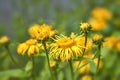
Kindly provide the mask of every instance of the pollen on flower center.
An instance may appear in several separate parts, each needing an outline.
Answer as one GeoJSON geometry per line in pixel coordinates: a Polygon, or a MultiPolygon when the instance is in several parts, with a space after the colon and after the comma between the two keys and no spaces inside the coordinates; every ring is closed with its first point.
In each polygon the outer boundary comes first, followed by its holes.
{"type": "Polygon", "coordinates": [[[70,48],[74,45],[75,45],[76,42],[72,39],[67,37],[63,37],[65,38],[62,38],[57,41],[57,45],[61,48],[70,48]]]}

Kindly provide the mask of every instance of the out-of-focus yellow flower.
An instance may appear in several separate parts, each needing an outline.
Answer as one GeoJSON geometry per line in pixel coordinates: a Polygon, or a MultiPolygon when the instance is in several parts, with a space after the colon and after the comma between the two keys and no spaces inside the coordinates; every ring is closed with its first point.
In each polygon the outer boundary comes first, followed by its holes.
{"type": "MultiPolygon", "coordinates": [[[[75,61],[73,65],[74,67],[78,67],[79,69],[79,73],[82,74],[90,73],[90,65],[89,60],[82,60],[81,62],[77,61],[75,61]],[[84,66],[83,67],[83,65],[84,65],[84,66]]],[[[84,55],[84,58],[88,59],[93,59],[93,61],[94,61],[94,62],[96,65],[97,67],[98,63],[98,58],[95,58],[94,60],[93,58],[94,56],[94,55],[90,53],[86,55],[84,55]]],[[[102,68],[103,64],[103,61],[101,60],[100,59],[99,68],[102,68]]]]}
{"type": "Polygon", "coordinates": [[[103,45],[109,48],[109,49],[113,49],[111,48],[115,47],[116,42],[117,40],[114,36],[110,36],[110,37],[105,38],[105,41],[103,45]]]}
{"type": "Polygon", "coordinates": [[[0,44],[4,45],[5,43],[5,45],[9,43],[10,41],[10,39],[6,36],[4,36],[0,38],[0,44]]]}
{"type": "Polygon", "coordinates": [[[39,45],[35,39],[30,39],[25,42],[20,44],[19,43],[17,50],[18,54],[24,55],[27,50],[28,56],[30,56],[35,54],[39,54],[39,48],[38,50],[39,46],[39,45]]]}
{"type": "MultiPolygon", "coordinates": [[[[74,67],[77,67],[80,68],[79,71],[80,74],[89,73],[90,72],[90,64],[88,62],[89,62],[89,60],[82,60],[80,63],[79,61],[75,61],[73,65],[74,67]],[[82,68],[81,66],[83,66],[82,68]],[[88,64],[87,64],[88,63],[88,64]],[[86,65],[85,64],[86,64],[86,65]],[[83,65],[84,65],[84,66],[83,65]],[[81,68],[80,67],[81,67],[81,68]]],[[[89,58],[90,59],[93,58],[94,55],[91,54],[84,55],[84,58],[89,58]]]]}
{"type": "Polygon", "coordinates": [[[89,75],[85,75],[79,80],[92,80],[92,77],[89,75]]]}
{"type": "MultiPolygon", "coordinates": [[[[102,68],[103,64],[103,61],[101,59],[99,63],[99,68],[102,68]]],[[[95,58],[94,61],[97,66],[98,64],[98,58],[95,58]]]]}
{"type": "Polygon", "coordinates": [[[85,36],[78,36],[80,37],[76,38],[78,44],[84,47],[85,48],[86,48],[86,52],[88,52],[93,48],[92,39],[88,37],[87,36],[87,40],[86,47],[85,46],[85,36]]]}
{"type": "Polygon", "coordinates": [[[55,67],[56,63],[56,61],[50,61],[50,67],[55,67]]]}
{"type": "Polygon", "coordinates": [[[29,28],[29,32],[32,37],[37,39],[38,40],[44,40],[44,39],[55,35],[56,33],[56,31],[52,30],[51,26],[46,24],[43,24],[41,25],[36,24],[34,25],[33,26],[29,28]]]}
{"type": "Polygon", "coordinates": [[[93,17],[100,20],[102,19],[103,20],[108,20],[112,18],[112,14],[108,9],[101,7],[95,7],[97,8],[93,9],[92,14],[93,17]]]}
{"type": "Polygon", "coordinates": [[[118,80],[114,77],[113,77],[109,80],[118,80]]]}
{"type": "Polygon", "coordinates": [[[56,59],[58,59],[58,57],[61,61],[70,60],[72,57],[73,56],[77,57],[81,55],[82,53],[82,49],[83,47],[79,44],[78,43],[76,40],[76,39],[72,33],[72,36],[70,37],[65,36],[61,38],[59,36],[56,40],[55,38],[55,42],[51,44],[50,53],[50,55],[54,57],[56,59]]]}
{"type": "Polygon", "coordinates": [[[102,39],[103,37],[103,36],[99,34],[95,34],[93,37],[94,42],[95,41],[98,41],[102,39]]]}
{"type": "Polygon", "coordinates": [[[105,29],[106,25],[107,25],[106,21],[97,19],[92,18],[94,19],[90,19],[89,23],[90,23],[93,31],[99,31],[105,29]]]}
{"type": "Polygon", "coordinates": [[[120,40],[117,40],[116,45],[117,46],[115,46],[118,51],[120,51],[120,40]]]}

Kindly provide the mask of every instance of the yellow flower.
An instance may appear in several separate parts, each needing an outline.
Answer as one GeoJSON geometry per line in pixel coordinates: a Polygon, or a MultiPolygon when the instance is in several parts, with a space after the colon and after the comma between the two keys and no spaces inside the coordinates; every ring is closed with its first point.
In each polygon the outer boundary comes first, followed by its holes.
{"type": "Polygon", "coordinates": [[[50,34],[49,37],[53,37],[54,35],[58,34],[58,31],[56,30],[52,30],[51,32],[50,30],[50,34]]]}
{"type": "Polygon", "coordinates": [[[106,25],[107,25],[106,21],[97,19],[90,19],[89,23],[90,23],[93,31],[99,31],[105,29],[106,25]]]}
{"type": "Polygon", "coordinates": [[[115,47],[115,46],[117,39],[113,36],[109,36],[111,37],[108,37],[105,39],[104,46],[108,47],[109,49],[113,49],[111,48],[115,47]]]}
{"type": "Polygon", "coordinates": [[[79,80],[92,80],[92,77],[89,75],[85,75],[79,80]]]}
{"type": "Polygon", "coordinates": [[[81,25],[80,26],[81,30],[87,30],[90,26],[90,24],[88,23],[80,23],[81,25]]]}
{"type": "Polygon", "coordinates": [[[120,52],[120,40],[117,40],[116,45],[117,46],[115,46],[118,51],[120,52]]]}
{"type": "MultiPolygon", "coordinates": [[[[79,73],[82,74],[89,73],[90,71],[90,65],[89,60],[82,60],[81,62],[77,61],[75,61],[73,65],[74,67],[78,67],[79,69],[79,73]],[[88,63],[88,64],[87,65],[87,63],[88,63]],[[86,64],[86,65],[85,66],[85,64],[86,64]],[[83,67],[83,65],[84,65],[84,66],[83,67]]],[[[84,58],[91,59],[95,56],[94,55],[89,53],[90,54],[84,55],[84,58]]],[[[93,60],[97,67],[98,62],[98,58],[97,58],[93,59],[93,60]]],[[[100,59],[99,68],[102,68],[103,65],[103,61],[101,60],[100,59]]]]}
{"type": "Polygon", "coordinates": [[[54,67],[56,65],[56,61],[50,61],[50,67],[54,67]]]}
{"type": "Polygon", "coordinates": [[[85,45],[85,36],[80,36],[76,39],[77,41],[77,43],[87,49],[84,51],[88,52],[93,48],[92,39],[88,37],[87,38],[86,48],[85,45]]]}
{"type": "Polygon", "coordinates": [[[29,32],[32,37],[37,39],[38,40],[44,40],[44,39],[55,35],[56,33],[56,31],[52,31],[51,26],[46,24],[43,24],[41,25],[36,24],[34,25],[33,26],[29,28],[29,32]]]}
{"type": "Polygon", "coordinates": [[[24,55],[27,50],[28,56],[30,56],[35,54],[39,54],[39,48],[38,50],[39,46],[39,45],[35,39],[30,39],[25,42],[20,44],[19,43],[17,50],[18,54],[24,55]]]}
{"type": "Polygon", "coordinates": [[[73,56],[77,57],[81,55],[82,53],[82,49],[83,47],[77,43],[76,38],[75,39],[73,34],[72,33],[71,37],[69,37],[65,36],[61,38],[59,36],[55,41],[55,42],[51,44],[50,53],[50,55],[54,57],[56,59],[58,59],[58,57],[61,61],[70,60],[72,57],[73,56]]]}
{"type": "Polygon", "coordinates": [[[0,44],[8,44],[10,41],[10,39],[6,36],[4,36],[0,38],[0,44]]]}
{"type": "Polygon", "coordinates": [[[98,41],[102,39],[104,37],[102,35],[96,34],[95,34],[93,38],[94,41],[98,41]]]}
{"type": "Polygon", "coordinates": [[[111,13],[108,9],[100,7],[95,7],[97,8],[93,9],[92,14],[93,17],[97,19],[108,20],[112,18],[112,14],[111,13]]]}
{"type": "MultiPolygon", "coordinates": [[[[79,65],[79,61],[74,62],[74,67],[77,67],[80,68],[79,71],[80,74],[89,73],[90,72],[90,64],[88,62],[89,62],[88,60],[82,60],[79,65]],[[88,64],[86,64],[87,62],[88,64]],[[83,66],[84,64],[85,66],[83,66]],[[82,68],[81,66],[83,66],[82,68]],[[86,64],[86,65],[85,64],[86,64]],[[81,68],[80,67],[81,67],[81,68]]],[[[89,58],[90,59],[93,58],[94,55],[91,54],[84,55],[84,58],[89,58]]]]}

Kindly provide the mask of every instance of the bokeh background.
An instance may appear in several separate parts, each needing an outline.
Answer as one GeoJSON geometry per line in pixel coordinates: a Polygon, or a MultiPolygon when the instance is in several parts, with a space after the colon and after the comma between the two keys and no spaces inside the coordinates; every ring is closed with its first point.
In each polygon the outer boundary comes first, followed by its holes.
{"type": "MultiPolygon", "coordinates": [[[[66,35],[70,35],[71,32],[75,32],[78,33],[79,31],[80,22],[86,22],[90,20],[92,10],[96,7],[103,7],[107,9],[111,12],[112,16],[111,20],[109,21],[106,29],[98,32],[102,34],[106,37],[111,35],[114,36],[119,39],[120,37],[120,9],[119,11],[120,5],[120,0],[0,0],[0,36],[6,35],[10,37],[11,43],[11,51],[20,65],[26,66],[25,65],[29,59],[28,57],[23,57],[18,55],[16,51],[16,46],[17,46],[19,42],[23,42],[24,41],[30,37],[28,33],[28,28],[32,25],[38,23],[40,24],[45,23],[52,25],[53,28],[58,30],[61,33],[66,35]]],[[[120,56],[119,51],[115,50],[115,52],[112,48],[112,51],[105,48],[103,48],[103,55],[105,52],[105,64],[107,64],[104,68],[102,73],[101,74],[98,78],[98,80],[104,79],[102,80],[120,80],[120,56]]],[[[9,56],[8,57],[5,50],[4,52],[4,48],[0,47],[0,80],[7,80],[9,76],[6,78],[1,78],[3,75],[2,71],[8,70],[12,68],[13,69],[17,67],[15,65],[11,63],[9,56]]],[[[38,64],[42,64],[45,62],[39,62],[40,58],[36,58],[38,59],[38,64]]],[[[18,78],[10,79],[13,80],[19,80],[18,78]]],[[[38,66],[41,67],[41,65],[38,66]]],[[[42,69],[43,68],[39,69],[42,70],[42,69]]]]}

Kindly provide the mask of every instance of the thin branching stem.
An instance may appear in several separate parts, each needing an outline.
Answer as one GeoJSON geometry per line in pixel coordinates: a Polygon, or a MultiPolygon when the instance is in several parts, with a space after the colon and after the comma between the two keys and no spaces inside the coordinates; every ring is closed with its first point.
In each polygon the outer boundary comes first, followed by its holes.
{"type": "Polygon", "coordinates": [[[50,66],[50,62],[48,53],[46,45],[46,42],[44,40],[42,43],[46,54],[47,60],[48,65],[49,69],[52,79],[53,80],[54,80],[52,70],[50,66]]]}
{"type": "Polygon", "coordinates": [[[7,51],[7,52],[10,57],[12,61],[17,67],[23,71],[25,70],[16,62],[11,53],[8,46],[6,47],[5,47],[7,51]]]}

